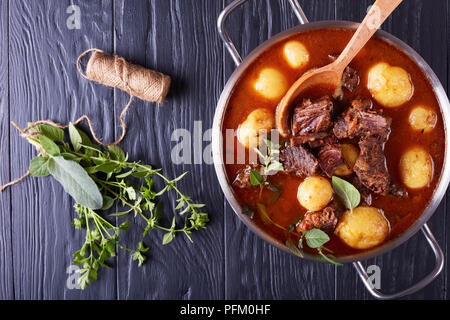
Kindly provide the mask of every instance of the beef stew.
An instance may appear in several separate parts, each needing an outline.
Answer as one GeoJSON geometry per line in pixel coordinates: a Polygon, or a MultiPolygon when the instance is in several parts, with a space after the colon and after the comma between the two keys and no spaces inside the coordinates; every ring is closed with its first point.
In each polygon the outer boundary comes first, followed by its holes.
{"type": "MultiPolygon", "coordinates": [[[[309,90],[300,98],[292,116],[292,135],[288,141],[281,141],[280,160],[284,170],[275,174],[265,175],[260,163],[225,164],[229,181],[246,181],[232,186],[240,205],[255,208],[254,222],[281,241],[292,240],[295,244],[305,231],[315,228],[325,231],[331,239],[325,245],[334,255],[339,256],[368,250],[400,235],[419,217],[431,199],[442,169],[445,147],[445,138],[442,118],[437,100],[431,87],[419,68],[406,56],[384,41],[373,38],[353,61],[344,74],[342,92],[336,95],[327,88],[320,87],[309,90]],[[309,210],[300,202],[299,187],[311,177],[318,177],[327,181],[339,171],[340,177],[350,182],[359,191],[361,198],[359,209],[349,213],[336,194],[332,194],[323,207],[317,210],[309,210]],[[368,233],[381,241],[354,241],[343,234],[344,227],[364,224],[364,217],[373,217],[368,233]],[[280,191],[276,200],[272,188],[260,188],[257,181],[251,181],[253,168],[262,175],[264,183],[280,191]],[[425,120],[410,115],[419,106],[424,108],[425,120]],[[356,160],[352,162],[345,146],[358,152],[356,160]],[[392,95],[386,88],[390,85],[400,88],[401,93],[392,95]],[[421,181],[410,174],[418,167],[422,169],[421,181]],[[270,219],[264,218],[258,209],[262,205],[270,219]],[[376,83],[383,76],[394,83],[376,83]],[[405,84],[405,73],[408,79],[405,84]]],[[[225,150],[224,154],[238,151],[240,126],[256,109],[263,109],[275,115],[277,104],[286,88],[307,70],[328,64],[332,56],[341,51],[352,35],[352,31],[336,29],[323,29],[302,33],[275,45],[264,52],[246,71],[235,88],[228,105],[222,130],[233,129],[239,132],[234,139],[234,150],[225,150]],[[303,47],[300,53],[303,63],[295,67],[287,60],[284,47],[293,42],[301,43],[303,47]],[[268,73],[276,78],[266,79],[268,73]]],[[[264,127],[268,130],[269,116],[265,116],[264,127]]],[[[252,148],[247,148],[247,159],[254,152],[252,148]]],[[[259,135],[256,140],[259,144],[262,140],[259,135]]]]}

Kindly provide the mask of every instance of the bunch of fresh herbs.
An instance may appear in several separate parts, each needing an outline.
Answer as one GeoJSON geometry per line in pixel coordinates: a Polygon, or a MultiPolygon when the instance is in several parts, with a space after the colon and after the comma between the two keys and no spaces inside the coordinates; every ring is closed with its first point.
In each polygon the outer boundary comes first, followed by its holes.
{"type": "Polygon", "coordinates": [[[81,265],[79,283],[83,289],[92,281],[96,281],[99,267],[107,267],[107,260],[116,255],[116,247],[130,252],[140,267],[146,259],[145,252],[149,250],[141,240],[135,249],[126,248],[120,241],[121,232],[127,231],[131,224],[128,220],[116,226],[99,213],[114,207],[120,207],[121,211],[108,215],[119,217],[128,216],[141,217],[146,224],[143,234],[144,238],[150,230],[158,229],[163,230],[162,244],[167,245],[181,232],[192,242],[191,233],[206,227],[209,220],[208,215],[200,211],[204,204],[194,203],[190,197],[181,192],[176,184],[188,173],[184,173],[175,179],[169,179],[161,173],[161,169],[156,169],[149,165],[130,161],[127,154],[118,146],[110,146],[105,150],[93,143],[85,133],[71,124],[68,128],[70,141],[66,141],[64,129],[53,126],[40,124],[25,132],[16,126],[28,140],[39,151],[39,155],[30,162],[29,174],[36,177],[53,176],[75,200],[75,210],[78,215],[72,222],[75,228],[86,232],[84,245],[72,255],[74,263],[81,265]],[[161,196],[170,191],[175,192],[178,197],[170,226],[163,226],[162,221],[163,210],[161,196]],[[156,177],[165,184],[161,190],[154,190],[156,177]],[[184,216],[184,225],[177,226],[176,215],[184,216]]]}

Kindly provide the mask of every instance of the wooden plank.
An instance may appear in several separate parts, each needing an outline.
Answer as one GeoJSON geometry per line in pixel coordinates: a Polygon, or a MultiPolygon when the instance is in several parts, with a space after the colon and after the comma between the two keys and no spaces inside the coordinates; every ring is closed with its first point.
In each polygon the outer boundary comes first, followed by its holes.
{"type": "MultiPolygon", "coordinates": [[[[222,69],[220,63],[222,52],[215,27],[215,21],[221,7],[221,1],[190,1],[178,0],[138,1],[134,2],[117,0],[115,6],[116,53],[134,62],[170,75],[173,81],[167,101],[160,105],[135,99],[132,109],[127,116],[129,131],[122,146],[130,153],[130,159],[142,160],[155,166],[164,168],[164,174],[171,177],[177,176],[187,170],[190,174],[179,184],[181,189],[198,201],[206,204],[211,221],[207,229],[193,234],[194,243],[190,244],[181,234],[169,245],[161,246],[162,232],[153,230],[144,240],[149,247],[148,262],[140,269],[127,253],[120,253],[118,280],[120,299],[222,299],[224,290],[223,275],[223,197],[212,164],[175,164],[171,158],[172,149],[179,141],[170,141],[174,129],[186,129],[194,139],[195,121],[201,121],[203,132],[211,128],[216,101],[221,89],[222,69]]],[[[122,238],[125,243],[135,246],[141,238],[144,225],[139,221],[137,231],[125,233],[122,238]]],[[[117,115],[128,100],[127,94],[117,91],[115,102],[117,115]]],[[[175,195],[171,194],[165,203],[166,215],[171,218],[175,195]]],[[[207,147],[210,142],[203,142],[203,148],[207,147]]],[[[192,161],[196,151],[192,149],[192,161]]],[[[121,133],[116,128],[116,137],[121,133]]],[[[179,224],[184,220],[179,218],[179,224]]]]}
{"type": "MultiPolygon", "coordinates": [[[[66,9],[74,2],[67,1],[10,1],[10,21],[11,119],[23,127],[30,121],[49,118],[63,123],[74,120],[85,113],[93,118],[99,134],[109,140],[113,138],[111,122],[112,114],[112,90],[88,82],[80,77],[76,71],[75,60],[81,52],[90,47],[99,47],[106,50],[112,50],[112,2],[107,0],[99,2],[80,2],[81,16],[81,30],[69,30],[66,25],[67,18],[66,9]]],[[[80,247],[84,240],[84,234],[73,228],[71,221],[75,215],[72,200],[53,178],[34,179],[30,178],[11,190],[12,196],[12,219],[14,263],[14,277],[15,299],[57,299],[68,298],[87,299],[91,298],[111,299],[116,297],[115,270],[102,270],[99,276],[99,280],[85,291],[69,289],[66,284],[67,277],[66,270],[72,263],[72,254],[80,247]]],[[[36,155],[36,151],[14,131],[11,136],[12,177],[19,176],[26,171],[31,158],[36,155]]]]}
{"type": "MultiPolygon", "coordinates": [[[[231,299],[330,299],[334,298],[335,270],[334,266],[302,260],[283,252],[268,244],[254,234],[240,222],[229,205],[225,201],[225,253],[226,257],[225,274],[226,293],[224,298],[231,299]]],[[[271,36],[289,27],[293,27],[298,23],[287,1],[250,1],[231,16],[228,23],[230,35],[235,42],[238,49],[244,57],[255,47],[271,36]]],[[[304,10],[310,21],[334,19],[334,0],[320,1],[301,1],[304,10]]],[[[234,65],[228,53],[224,51],[225,75],[227,79],[234,69],[234,65]]]]}
{"type": "MultiPolygon", "coordinates": [[[[9,93],[8,44],[9,39],[8,16],[8,12],[9,6],[7,1],[0,2],[0,103],[0,152],[2,165],[0,167],[0,186],[11,180],[10,169],[10,154],[9,135],[10,131],[9,116],[9,93]]],[[[10,189],[0,193],[0,231],[0,299],[11,299],[14,297],[13,279],[14,268],[13,270],[11,240],[11,214],[10,210],[11,202],[11,196],[10,189]]]]}
{"type": "MultiPolygon", "coordinates": [[[[412,0],[403,2],[382,28],[400,38],[416,50],[427,61],[443,83],[445,88],[447,85],[447,68],[448,42],[447,17],[441,13],[447,11],[448,1],[434,2],[412,0]]],[[[434,256],[421,234],[417,234],[402,246],[380,257],[371,259],[364,263],[367,266],[373,264],[380,266],[382,275],[381,287],[383,292],[394,292],[405,288],[423,278],[426,273],[430,272],[434,265],[434,256]]],[[[361,298],[363,299],[372,298],[359,280],[354,270],[350,267],[346,268],[337,273],[337,297],[343,299],[361,298]]],[[[361,21],[365,14],[368,6],[374,2],[367,0],[360,1],[344,0],[337,2],[336,13],[339,20],[361,21]]],[[[419,292],[405,299],[437,299],[444,298],[445,275],[441,274],[433,283],[419,292]]],[[[429,225],[440,244],[444,245],[446,237],[445,218],[446,209],[444,200],[430,221],[429,225]]]]}

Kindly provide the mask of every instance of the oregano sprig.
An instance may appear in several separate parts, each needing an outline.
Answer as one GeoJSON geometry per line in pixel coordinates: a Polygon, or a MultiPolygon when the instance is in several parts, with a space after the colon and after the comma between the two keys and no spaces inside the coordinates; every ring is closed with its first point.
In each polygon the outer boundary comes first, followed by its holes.
{"type": "Polygon", "coordinates": [[[262,192],[265,187],[275,193],[274,197],[272,198],[271,203],[275,202],[280,197],[282,190],[278,187],[269,182],[267,179],[268,176],[284,169],[282,163],[279,161],[280,145],[272,141],[270,137],[266,137],[262,140],[264,141],[263,147],[266,148],[266,154],[264,154],[257,148],[254,149],[257,154],[260,156],[261,166],[260,170],[251,170],[250,175],[250,181],[253,186],[259,186],[260,190],[259,196],[261,199],[262,192]]]}
{"type": "Polygon", "coordinates": [[[302,239],[305,239],[306,243],[309,247],[313,249],[317,249],[318,254],[326,261],[333,264],[337,265],[341,265],[335,256],[331,254],[327,254],[322,251],[330,251],[323,246],[330,241],[329,237],[322,229],[314,228],[307,231],[303,232],[302,237],[299,242],[299,246],[303,245],[302,244],[302,239]]]}

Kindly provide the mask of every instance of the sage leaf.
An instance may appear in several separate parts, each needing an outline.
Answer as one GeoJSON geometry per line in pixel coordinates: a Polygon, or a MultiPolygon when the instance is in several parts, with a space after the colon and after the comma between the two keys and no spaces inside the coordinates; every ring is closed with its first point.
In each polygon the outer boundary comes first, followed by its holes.
{"type": "Polygon", "coordinates": [[[38,177],[42,177],[50,175],[48,168],[49,157],[37,157],[33,159],[32,159],[29,166],[29,172],[31,176],[38,177]]]}
{"type": "Polygon", "coordinates": [[[286,243],[285,242],[287,248],[295,255],[301,258],[303,258],[304,257],[303,253],[298,247],[294,245],[291,241],[287,240],[286,243]]]}
{"type": "Polygon", "coordinates": [[[52,140],[61,141],[61,143],[64,139],[64,131],[61,129],[57,127],[46,125],[39,125],[39,131],[44,135],[52,140]]]}
{"type": "Polygon", "coordinates": [[[330,240],[329,236],[323,231],[319,229],[315,228],[312,229],[307,231],[302,234],[305,238],[307,245],[311,248],[320,248],[326,243],[330,240]]]}
{"type": "Polygon", "coordinates": [[[39,136],[39,140],[40,142],[42,147],[46,153],[52,156],[57,156],[60,154],[60,150],[57,144],[52,140],[46,136],[41,135],[39,136]]]}
{"type": "Polygon", "coordinates": [[[347,209],[352,210],[358,206],[360,202],[360,194],[358,190],[350,183],[343,179],[333,176],[332,179],[332,184],[333,190],[342,200],[347,209]]]}
{"type": "Polygon", "coordinates": [[[80,133],[76,127],[71,123],[69,123],[69,137],[75,152],[77,152],[81,149],[83,141],[82,137],[80,133]]]}
{"type": "Polygon", "coordinates": [[[76,162],[64,159],[62,156],[57,156],[49,159],[49,171],[52,175],[63,187],[65,191],[71,195],[78,204],[94,210],[103,208],[103,198],[96,184],[83,168],[83,167],[76,162]]]}

